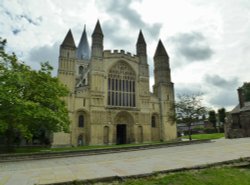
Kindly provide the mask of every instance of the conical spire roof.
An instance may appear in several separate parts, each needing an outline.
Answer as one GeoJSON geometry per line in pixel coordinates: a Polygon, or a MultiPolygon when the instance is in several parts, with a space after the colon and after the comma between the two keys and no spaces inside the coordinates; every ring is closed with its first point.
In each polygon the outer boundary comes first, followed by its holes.
{"type": "Polygon", "coordinates": [[[73,36],[71,30],[70,28],[62,44],[60,45],[66,47],[71,47],[76,48],[73,36]]]}
{"type": "Polygon", "coordinates": [[[164,45],[163,45],[161,40],[159,40],[158,44],[154,57],[161,56],[165,56],[169,57],[165,49],[164,45]]]}
{"type": "Polygon", "coordinates": [[[89,60],[90,58],[90,50],[88,42],[86,30],[86,26],[84,26],[84,29],[79,43],[77,51],[77,57],[78,59],[82,59],[89,60]]]}
{"type": "Polygon", "coordinates": [[[99,19],[97,22],[93,33],[92,36],[98,34],[102,35],[103,37],[103,33],[100,25],[99,19]]]}
{"type": "Polygon", "coordinates": [[[142,31],[140,30],[137,42],[137,44],[145,44],[146,46],[146,44],[142,31]]]}

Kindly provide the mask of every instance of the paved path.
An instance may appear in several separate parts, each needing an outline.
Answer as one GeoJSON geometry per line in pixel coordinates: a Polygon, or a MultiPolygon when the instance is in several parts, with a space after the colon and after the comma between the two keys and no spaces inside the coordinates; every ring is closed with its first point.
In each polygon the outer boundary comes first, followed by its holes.
{"type": "Polygon", "coordinates": [[[124,176],[140,174],[163,170],[174,169],[184,167],[190,167],[196,165],[206,164],[218,162],[235,159],[242,157],[250,157],[250,138],[243,138],[241,139],[226,140],[222,139],[216,140],[210,143],[197,144],[164,148],[136,151],[99,155],[52,159],[14,162],[0,163],[0,185],[21,185],[42,184],[69,181],[79,179],[77,180],[89,179],[112,176],[124,176]]]}

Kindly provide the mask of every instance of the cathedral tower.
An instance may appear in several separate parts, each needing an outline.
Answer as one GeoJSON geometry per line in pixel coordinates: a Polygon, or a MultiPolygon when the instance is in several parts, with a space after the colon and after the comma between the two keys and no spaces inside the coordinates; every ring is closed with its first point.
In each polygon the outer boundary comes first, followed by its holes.
{"type": "MultiPolygon", "coordinates": [[[[140,30],[137,41],[136,46],[136,53],[139,58],[139,77],[140,85],[139,89],[140,93],[140,97],[141,101],[139,102],[148,102],[149,100],[149,67],[147,61],[147,45],[144,38],[142,31],[140,30]]],[[[142,105],[141,104],[142,108],[147,108],[146,105],[142,105]]]]}
{"type": "Polygon", "coordinates": [[[147,48],[146,48],[147,46],[143,35],[141,30],[140,30],[138,38],[136,45],[136,49],[137,55],[138,55],[140,60],[140,64],[147,64],[147,48]]]}
{"type": "Polygon", "coordinates": [[[161,133],[161,139],[164,141],[176,138],[177,130],[176,132],[175,118],[174,120],[175,115],[174,102],[174,85],[171,81],[171,77],[169,63],[169,57],[160,39],[154,56],[154,79],[155,77],[154,93],[159,99],[160,107],[160,111],[161,119],[160,117],[161,133]]]}
{"type": "Polygon", "coordinates": [[[73,36],[71,30],[69,30],[63,42],[60,47],[59,63],[58,72],[58,76],[65,85],[69,88],[70,92],[74,92],[75,87],[75,83],[73,83],[75,80],[75,64],[76,48],[73,36]]]}

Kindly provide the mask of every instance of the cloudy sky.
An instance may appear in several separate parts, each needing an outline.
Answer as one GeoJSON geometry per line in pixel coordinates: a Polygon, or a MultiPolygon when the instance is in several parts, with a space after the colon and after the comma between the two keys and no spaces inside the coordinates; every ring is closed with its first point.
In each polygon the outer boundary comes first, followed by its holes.
{"type": "Polygon", "coordinates": [[[104,49],[122,49],[135,54],[135,45],[140,28],[142,29],[147,45],[151,77],[151,85],[153,85],[153,57],[158,40],[162,40],[169,55],[172,74],[172,80],[175,84],[175,94],[202,92],[204,96],[204,103],[215,110],[222,107],[230,109],[237,104],[237,96],[236,89],[241,86],[243,82],[250,81],[250,0],[244,0],[162,0],[40,0],[0,0],[0,36],[7,39],[8,43],[7,51],[14,51],[19,58],[38,70],[40,61],[49,61],[55,68],[55,75],[57,70],[58,52],[59,47],[67,32],[71,27],[76,44],[78,45],[81,34],[86,23],[89,40],[97,20],[99,18],[104,34],[104,49]]]}

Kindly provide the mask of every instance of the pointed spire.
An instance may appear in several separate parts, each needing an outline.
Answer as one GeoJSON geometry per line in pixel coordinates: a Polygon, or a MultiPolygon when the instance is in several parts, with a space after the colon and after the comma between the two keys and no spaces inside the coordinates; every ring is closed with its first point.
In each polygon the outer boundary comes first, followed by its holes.
{"type": "Polygon", "coordinates": [[[142,32],[140,29],[139,34],[136,45],[136,53],[140,58],[140,63],[142,64],[146,64],[147,62],[147,48],[146,43],[142,32]]]}
{"type": "Polygon", "coordinates": [[[161,40],[159,40],[158,44],[154,57],[161,56],[167,56],[169,59],[169,57],[165,49],[164,45],[163,45],[161,40]]]}
{"type": "Polygon", "coordinates": [[[100,24],[99,20],[98,20],[95,27],[94,31],[92,35],[92,39],[91,54],[91,58],[96,59],[102,59],[103,55],[103,38],[104,38],[102,30],[100,24]]]}
{"type": "Polygon", "coordinates": [[[71,30],[70,28],[62,44],[60,45],[64,47],[69,47],[76,48],[73,36],[71,30]]]}
{"type": "Polygon", "coordinates": [[[92,35],[92,37],[97,34],[99,34],[103,36],[103,34],[100,24],[99,20],[98,20],[95,27],[94,31],[92,35]]]}
{"type": "Polygon", "coordinates": [[[89,60],[90,58],[90,50],[87,37],[86,29],[86,25],[85,24],[84,28],[80,41],[78,46],[77,53],[77,57],[78,59],[82,59],[89,60]]]}
{"type": "Polygon", "coordinates": [[[146,44],[142,31],[140,30],[137,42],[137,46],[139,44],[145,44],[146,46],[146,44]]]}

